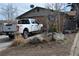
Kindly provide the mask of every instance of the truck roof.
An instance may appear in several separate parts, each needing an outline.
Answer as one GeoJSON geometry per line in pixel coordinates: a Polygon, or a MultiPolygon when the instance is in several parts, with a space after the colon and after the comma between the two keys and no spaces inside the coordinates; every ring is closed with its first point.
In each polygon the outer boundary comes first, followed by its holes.
{"type": "MultiPolygon", "coordinates": [[[[33,18],[29,18],[27,19],[20,19],[23,20],[36,20],[33,18]]],[[[19,19],[18,21],[20,21],[19,19]]]]}
{"type": "Polygon", "coordinates": [[[33,18],[29,18],[29,20],[36,20],[33,18]]]}

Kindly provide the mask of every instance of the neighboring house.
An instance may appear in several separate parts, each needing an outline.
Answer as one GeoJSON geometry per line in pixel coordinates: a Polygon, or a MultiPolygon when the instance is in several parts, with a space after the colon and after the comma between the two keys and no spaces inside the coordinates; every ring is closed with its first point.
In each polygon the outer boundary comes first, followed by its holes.
{"type": "Polygon", "coordinates": [[[66,15],[66,19],[64,25],[64,30],[76,30],[77,28],[77,22],[75,18],[76,12],[77,11],[69,11],[71,12],[67,12],[66,15]]]}
{"type": "MultiPolygon", "coordinates": [[[[50,25],[54,23],[57,17],[57,16],[56,14],[55,11],[49,9],[43,8],[42,7],[36,7],[24,13],[25,13],[17,17],[16,19],[27,19],[27,18],[34,18],[37,19],[38,21],[44,25],[44,30],[50,27],[47,24],[49,24],[50,25]]],[[[59,15],[60,19],[56,21],[56,22],[59,26],[60,27],[60,31],[63,31],[63,29],[64,27],[63,27],[64,26],[64,20],[66,20],[64,19],[65,18],[65,14],[63,12],[60,13],[60,15],[59,15]],[[59,20],[61,21],[58,23],[59,20]],[[60,24],[60,25],[59,24],[60,24]]]]}

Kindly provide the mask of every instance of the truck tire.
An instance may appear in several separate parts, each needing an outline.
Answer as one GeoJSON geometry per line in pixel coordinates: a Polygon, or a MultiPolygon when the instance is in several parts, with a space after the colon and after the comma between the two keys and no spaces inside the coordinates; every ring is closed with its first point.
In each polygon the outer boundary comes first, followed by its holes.
{"type": "Polygon", "coordinates": [[[29,34],[29,32],[25,30],[24,29],[23,35],[24,39],[27,39],[29,34]]]}
{"type": "Polygon", "coordinates": [[[10,39],[11,40],[15,39],[15,35],[8,34],[10,35],[8,35],[10,39]]]}

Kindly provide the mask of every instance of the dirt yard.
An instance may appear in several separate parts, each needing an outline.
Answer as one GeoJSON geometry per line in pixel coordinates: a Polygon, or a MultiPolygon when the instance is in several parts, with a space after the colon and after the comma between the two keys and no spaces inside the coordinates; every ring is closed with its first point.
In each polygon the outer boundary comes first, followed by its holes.
{"type": "Polygon", "coordinates": [[[0,56],[68,56],[70,54],[70,50],[73,42],[74,41],[75,33],[73,34],[66,34],[65,36],[67,39],[63,41],[51,41],[47,43],[47,42],[37,44],[33,45],[32,44],[28,44],[24,47],[12,47],[0,52],[0,56]]]}

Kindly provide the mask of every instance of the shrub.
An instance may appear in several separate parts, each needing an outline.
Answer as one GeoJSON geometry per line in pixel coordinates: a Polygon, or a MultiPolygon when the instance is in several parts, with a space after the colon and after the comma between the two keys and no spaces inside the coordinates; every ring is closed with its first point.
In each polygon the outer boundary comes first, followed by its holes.
{"type": "Polygon", "coordinates": [[[50,26],[49,28],[49,32],[57,32],[57,30],[55,26],[50,26]]]}

